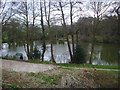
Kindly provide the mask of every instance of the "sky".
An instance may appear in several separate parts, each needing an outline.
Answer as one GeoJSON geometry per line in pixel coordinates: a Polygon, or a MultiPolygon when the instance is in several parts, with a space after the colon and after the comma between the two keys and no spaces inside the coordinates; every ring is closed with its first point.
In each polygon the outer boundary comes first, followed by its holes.
{"type": "MultiPolygon", "coordinates": [[[[116,1],[116,2],[120,1],[120,0],[71,0],[71,1],[76,2],[81,2],[84,4],[78,4],[76,5],[77,9],[75,8],[73,9],[75,10],[72,10],[77,12],[75,13],[73,13],[73,17],[75,17],[73,20],[74,23],[78,21],[77,20],[81,17],[93,17],[94,15],[94,13],[92,9],[90,9],[91,7],[90,6],[90,2],[99,1],[106,2],[104,3],[109,2],[115,2],[116,1]],[[82,8],[82,11],[78,10],[80,11],[77,11],[76,10],[80,8],[82,8]]],[[[53,11],[51,14],[51,23],[58,25],[62,24],[61,23],[61,20],[56,20],[61,18],[60,17],[60,15],[55,15],[57,14],[61,14],[61,11],[53,11]],[[56,17],[57,19],[55,20],[54,20],[56,17]]],[[[68,24],[70,24],[70,20],[69,13],[70,12],[68,8],[70,7],[68,6],[64,8],[63,9],[65,16],[67,25],[68,24]]],[[[12,1],[17,2],[21,2],[26,0],[24,0],[7,0],[5,1],[8,2],[14,2],[12,1]]],[[[35,24],[40,24],[40,17],[37,17],[35,22],[37,23],[35,24]]],[[[113,6],[110,6],[108,9],[108,11],[111,9],[113,9],[113,6]]],[[[55,2],[60,1],[60,0],[52,0],[50,1],[55,2]]],[[[30,16],[29,19],[31,22],[32,15],[28,15],[30,16]]],[[[69,2],[69,0],[62,0],[64,2],[69,2]]],[[[39,3],[39,0],[34,0],[34,1],[39,3]]],[[[33,1],[31,0],[27,0],[27,1],[31,2],[29,1],[33,1]]],[[[3,0],[1,1],[3,2],[6,0],[3,0]]],[[[104,13],[109,13],[107,11],[104,13]]],[[[47,21],[45,19],[44,17],[44,21],[47,21]]],[[[16,16],[21,17],[19,15],[16,16]]],[[[44,0],[40,0],[43,1],[44,1],[44,0]]],[[[49,0],[46,0],[47,1],[49,0]]]]}
{"type": "MultiPolygon", "coordinates": [[[[99,1],[105,2],[112,1],[116,1],[116,2],[120,1],[120,0],[70,0],[73,1],[78,2],[79,1],[83,2],[92,1],[90,2],[99,1]]],[[[8,2],[15,2],[26,1],[26,0],[6,0],[8,2]]],[[[52,2],[60,1],[61,0],[52,0],[52,2]]],[[[67,2],[69,2],[69,0],[63,0],[61,1],[67,2]]],[[[40,0],[33,0],[36,2],[39,2],[40,0]]],[[[0,0],[0,1],[4,2],[5,0],[0,0]]],[[[33,1],[31,0],[27,0],[28,1],[33,1]]],[[[42,1],[43,1],[45,0],[41,0],[42,1]]]]}

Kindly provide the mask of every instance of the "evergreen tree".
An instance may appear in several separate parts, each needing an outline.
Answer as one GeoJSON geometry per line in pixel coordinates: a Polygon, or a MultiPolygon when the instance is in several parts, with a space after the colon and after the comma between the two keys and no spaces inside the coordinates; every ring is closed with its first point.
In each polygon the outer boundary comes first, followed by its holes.
{"type": "Polygon", "coordinates": [[[86,54],[84,50],[80,45],[76,45],[75,51],[73,55],[73,59],[72,63],[75,63],[80,64],[81,63],[82,64],[86,62],[86,54]]]}

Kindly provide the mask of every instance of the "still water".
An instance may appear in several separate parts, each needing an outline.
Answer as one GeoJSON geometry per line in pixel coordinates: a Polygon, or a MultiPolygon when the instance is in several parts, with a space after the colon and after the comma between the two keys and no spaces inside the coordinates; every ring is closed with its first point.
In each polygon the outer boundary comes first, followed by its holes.
{"type": "MultiPolygon", "coordinates": [[[[120,46],[116,44],[95,44],[95,48],[93,56],[92,64],[95,65],[118,65],[118,60],[120,60],[120,46]]],[[[70,59],[68,51],[67,43],[65,42],[64,44],[60,44],[58,43],[53,45],[54,49],[54,57],[56,61],[56,63],[66,63],[70,62],[70,59]]],[[[3,43],[2,48],[2,50],[0,52],[0,57],[5,57],[7,55],[10,57],[14,56],[17,53],[22,53],[23,55],[23,59],[26,60],[28,59],[23,45],[17,46],[18,47],[11,46],[6,43],[3,43]]],[[[87,60],[88,60],[89,56],[90,55],[90,51],[91,43],[81,43],[81,45],[85,50],[87,54],[87,60]]],[[[50,59],[50,46],[48,43],[47,48],[44,59],[46,60],[44,61],[49,61],[50,59]]],[[[40,51],[42,50],[41,48],[41,44],[39,43],[35,43],[40,51]]],[[[87,61],[87,63],[89,62],[89,61],[87,61]]]]}

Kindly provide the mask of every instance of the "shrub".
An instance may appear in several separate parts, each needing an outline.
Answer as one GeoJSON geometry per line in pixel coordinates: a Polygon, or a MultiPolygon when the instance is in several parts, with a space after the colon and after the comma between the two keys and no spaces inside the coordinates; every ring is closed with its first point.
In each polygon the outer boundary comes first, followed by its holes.
{"type": "Polygon", "coordinates": [[[83,48],[79,45],[77,45],[75,49],[75,51],[73,55],[73,59],[72,63],[76,63],[80,64],[81,63],[82,64],[86,62],[86,54],[83,48]]]}
{"type": "Polygon", "coordinates": [[[41,55],[41,52],[37,49],[36,45],[33,52],[33,58],[36,59],[40,59],[41,55]]]}

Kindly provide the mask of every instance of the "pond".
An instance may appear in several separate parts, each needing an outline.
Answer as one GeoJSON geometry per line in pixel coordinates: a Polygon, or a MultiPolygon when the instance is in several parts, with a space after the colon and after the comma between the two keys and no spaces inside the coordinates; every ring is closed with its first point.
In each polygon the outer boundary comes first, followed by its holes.
{"type": "MultiPolygon", "coordinates": [[[[115,44],[106,44],[98,43],[100,44],[95,44],[95,48],[93,56],[92,64],[95,65],[118,65],[118,60],[120,60],[120,49],[119,45],[115,44]]],[[[53,44],[54,50],[54,57],[56,61],[56,63],[69,63],[70,61],[70,59],[68,51],[67,43],[66,42],[63,44],[58,44],[60,43],[53,44]]],[[[23,58],[24,60],[28,60],[25,50],[23,45],[17,46],[18,47],[11,46],[6,43],[3,43],[2,46],[2,50],[0,51],[0,55],[1,55],[0,57],[4,57],[7,55],[10,57],[12,57],[17,53],[21,53],[23,54],[23,58]]],[[[91,43],[81,43],[81,45],[85,50],[87,54],[87,60],[88,60],[90,53],[90,51],[91,43]]],[[[51,57],[50,52],[50,44],[47,44],[47,50],[46,50],[44,59],[45,61],[49,61],[51,57]]],[[[41,48],[41,44],[37,42],[38,43],[35,43],[40,51],[42,50],[41,48]]],[[[89,63],[89,61],[86,62],[89,63]]]]}

